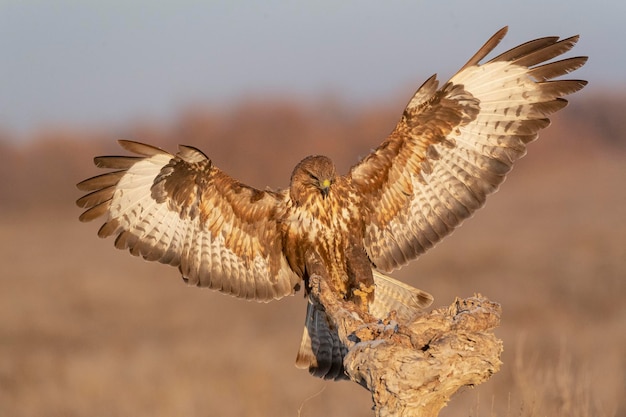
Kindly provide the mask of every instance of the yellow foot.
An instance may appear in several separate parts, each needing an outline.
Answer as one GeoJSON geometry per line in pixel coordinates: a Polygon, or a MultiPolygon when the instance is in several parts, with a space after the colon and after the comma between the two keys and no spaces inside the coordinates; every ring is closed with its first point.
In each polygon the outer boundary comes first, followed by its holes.
{"type": "Polygon", "coordinates": [[[373,300],[374,292],[374,285],[366,286],[362,283],[359,283],[359,288],[353,290],[353,295],[358,297],[359,302],[357,303],[362,307],[366,307],[369,302],[373,300]]]}

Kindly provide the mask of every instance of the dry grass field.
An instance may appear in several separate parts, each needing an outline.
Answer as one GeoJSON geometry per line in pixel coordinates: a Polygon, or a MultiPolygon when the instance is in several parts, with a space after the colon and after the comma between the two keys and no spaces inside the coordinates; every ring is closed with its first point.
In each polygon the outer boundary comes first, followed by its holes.
{"type": "MultiPolygon", "coordinates": [[[[97,171],[89,165],[92,156],[115,149],[113,139],[122,137],[159,143],[171,149],[176,141],[198,145],[224,170],[256,186],[285,186],[292,166],[307,153],[324,152],[335,158],[343,172],[391,129],[398,110],[381,109],[337,119],[324,112],[283,104],[236,109],[227,114],[209,115],[185,114],[175,127],[134,126],[123,132],[92,134],[90,139],[79,140],[75,131],[46,133],[22,146],[0,140],[0,173],[3,177],[0,198],[0,417],[137,416],[371,416],[369,393],[351,382],[332,383],[315,379],[293,365],[304,321],[305,303],[301,295],[268,304],[246,302],[206,290],[185,286],[174,268],[148,263],[113,248],[112,241],[96,238],[97,224],[80,224],[73,201],[80,196],[73,184],[97,171]],[[253,115],[245,126],[237,123],[243,113],[253,115]]],[[[502,370],[482,386],[462,389],[442,412],[442,416],[536,416],[599,417],[626,416],[626,129],[618,113],[608,124],[582,103],[568,108],[540,138],[483,210],[430,252],[394,275],[435,295],[435,306],[448,305],[454,298],[479,292],[503,305],[502,325],[496,332],[505,345],[502,370]]]]}

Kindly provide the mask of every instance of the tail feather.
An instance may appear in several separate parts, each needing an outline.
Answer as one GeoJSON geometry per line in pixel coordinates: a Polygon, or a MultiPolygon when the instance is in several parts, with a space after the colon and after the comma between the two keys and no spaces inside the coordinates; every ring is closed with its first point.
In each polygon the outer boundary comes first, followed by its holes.
{"type": "Polygon", "coordinates": [[[433,301],[432,295],[381,273],[373,269],[374,282],[375,284],[375,293],[374,302],[369,305],[369,312],[375,317],[379,319],[385,319],[391,311],[396,311],[398,320],[403,323],[409,323],[424,309],[431,305],[433,301]]]}
{"type": "Polygon", "coordinates": [[[308,369],[312,375],[325,379],[335,380],[346,379],[343,366],[343,359],[347,351],[346,347],[341,342],[337,331],[327,316],[323,306],[315,301],[309,296],[304,330],[300,347],[296,359],[296,367],[303,369],[308,369]]]}

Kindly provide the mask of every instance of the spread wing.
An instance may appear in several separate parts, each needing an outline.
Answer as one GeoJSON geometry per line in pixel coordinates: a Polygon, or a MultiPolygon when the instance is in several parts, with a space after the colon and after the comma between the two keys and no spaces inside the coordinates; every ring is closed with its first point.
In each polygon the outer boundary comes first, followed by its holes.
{"type": "Polygon", "coordinates": [[[105,222],[98,232],[99,237],[116,236],[115,246],[148,260],[178,266],[187,283],[211,288],[242,298],[269,301],[292,293],[301,280],[289,267],[284,256],[279,223],[282,215],[284,194],[267,191],[261,191],[242,185],[216,168],[204,154],[195,148],[182,146],[177,154],[173,155],[155,147],[130,141],[120,141],[121,147],[140,156],[113,156],[97,157],[94,162],[98,167],[116,169],[111,172],[85,180],[77,185],[79,189],[91,192],[77,201],[78,206],[88,208],[80,217],[80,221],[89,221],[104,215],[105,222]]]}
{"type": "Polygon", "coordinates": [[[402,265],[426,251],[484,204],[487,195],[495,191],[502,182],[516,160],[525,154],[527,144],[537,137],[537,132],[550,124],[547,116],[564,107],[568,102],[561,97],[581,89],[587,82],[575,80],[551,80],[579,68],[586,62],[586,56],[545,63],[571,49],[579,37],[573,37],[559,41],[557,37],[547,37],[528,42],[510,50],[483,64],[478,64],[500,41],[507,32],[504,28],[497,33],[440,89],[434,75],[424,83],[409,102],[399,123],[387,139],[371,154],[350,170],[349,177],[369,210],[364,241],[368,255],[378,269],[389,271],[402,265]]]}

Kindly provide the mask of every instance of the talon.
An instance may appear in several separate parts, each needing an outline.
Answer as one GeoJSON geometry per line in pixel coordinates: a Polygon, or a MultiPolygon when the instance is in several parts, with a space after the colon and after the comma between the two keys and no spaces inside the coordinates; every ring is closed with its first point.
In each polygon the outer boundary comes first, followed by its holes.
{"type": "Polygon", "coordinates": [[[374,291],[374,285],[367,286],[363,283],[359,283],[359,288],[353,290],[353,296],[358,297],[356,301],[359,306],[367,306],[369,302],[373,301],[374,291]]]}

